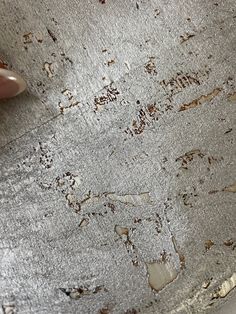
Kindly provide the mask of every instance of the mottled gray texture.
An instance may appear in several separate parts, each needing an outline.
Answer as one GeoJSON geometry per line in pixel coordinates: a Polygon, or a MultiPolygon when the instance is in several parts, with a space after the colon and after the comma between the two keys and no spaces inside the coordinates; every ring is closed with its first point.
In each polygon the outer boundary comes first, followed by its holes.
{"type": "Polygon", "coordinates": [[[197,1],[165,0],[108,0],[104,2],[96,0],[52,0],[1,0],[0,5],[1,19],[0,54],[5,61],[28,81],[28,91],[19,97],[0,104],[0,207],[1,211],[0,248],[0,297],[3,313],[107,313],[149,313],[211,313],[223,300],[211,298],[221,283],[235,272],[236,215],[235,206],[235,193],[226,189],[236,182],[235,174],[236,52],[236,0],[197,1]],[[146,263],[165,259],[165,254],[178,273],[178,277],[159,292],[152,291],[148,283],[146,263]],[[128,239],[115,233],[116,224],[129,229],[128,239]],[[77,287],[81,287],[80,299],[74,299],[77,287]]]}

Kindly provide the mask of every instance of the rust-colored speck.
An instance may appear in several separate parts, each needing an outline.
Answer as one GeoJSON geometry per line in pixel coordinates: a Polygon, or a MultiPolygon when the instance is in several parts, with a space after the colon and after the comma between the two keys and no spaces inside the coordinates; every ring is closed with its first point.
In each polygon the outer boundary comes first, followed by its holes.
{"type": "Polygon", "coordinates": [[[222,88],[217,88],[213,90],[213,91],[206,95],[202,95],[198,98],[194,100],[187,104],[182,104],[180,107],[179,111],[183,111],[194,108],[207,102],[210,102],[212,100],[220,93],[221,89],[222,88]]]}

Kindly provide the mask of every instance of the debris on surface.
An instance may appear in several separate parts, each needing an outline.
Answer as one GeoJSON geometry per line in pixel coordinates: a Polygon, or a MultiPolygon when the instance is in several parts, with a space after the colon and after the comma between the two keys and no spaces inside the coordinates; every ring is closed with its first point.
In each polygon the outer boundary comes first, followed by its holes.
{"type": "Polygon", "coordinates": [[[125,227],[123,227],[116,225],[115,228],[115,232],[120,236],[124,235],[128,236],[129,232],[129,229],[125,227]]]}
{"type": "Polygon", "coordinates": [[[80,227],[84,227],[88,225],[89,223],[89,219],[85,218],[83,218],[80,223],[79,225],[80,227]]]}
{"type": "Polygon", "coordinates": [[[110,84],[110,85],[106,87],[104,93],[100,96],[98,96],[94,98],[94,102],[96,110],[98,110],[105,105],[111,102],[113,102],[117,100],[117,96],[121,93],[117,90],[117,88],[112,85],[114,84],[110,84]]]}
{"type": "Polygon", "coordinates": [[[214,294],[213,297],[216,298],[221,297],[219,298],[224,298],[231,290],[235,288],[236,284],[236,273],[233,273],[233,274],[229,279],[225,280],[219,288],[214,294]]]}
{"type": "Polygon", "coordinates": [[[107,61],[107,65],[110,66],[114,64],[116,62],[114,61],[116,60],[112,59],[107,61]]]}
{"type": "Polygon", "coordinates": [[[229,247],[233,245],[234,243],[235,242],[231,239],[227,239],[229,240],[224,241],[224,245],[229,247]]]}
{"type": "Polygon", "coordinates": [[[166,285],[170,283],[175,279],[176,279],[178,274],[177,272],[171,264],[168,261],[164,263],[162,262],[158,262],[146,263],[149,277],[148,279],[150,287],[153,289],[158,292],[159,291],[163,289],[166,285]]]}
{"type": "Polygon", "coordinates": [[[231,102],[236,102],[236,92],[233,93],[228,96],[228,100],[231,102]]]}
{"type": "Polygon", "coordinates": [[[223,189],[223,191],[228,192],[236,193],[236,182],[234,183],[233,184],[228,186],[223,189]]]}
{"type": "Polygon", "coordinates": [[[208,251],[214,244],[215,243],[211,240],[207,240],[205,243],[205,250],[208,251]]]}
{"type": "Polygon", "coordinates": [[[194,158],[197,157],[203,158],[204,156],[204,154],[198,149],[194,149],[190,151],[185,153],[186,154],[179,156],[181,157],[176,158],[176,161],[181,161],[181,168],[188,169],[188,167],[187,167],[190,162],[193,161],[194,158]]]}
{"type": "Polygon", "coordinates": [[[2,306],[3,314],[15,314],[16,312],[15,305],[11,304],[6,304],[8,305],[4,305],[2,306]]]}
{"type": "Polygon", "coordinates": [[[24,44],[29,44],[33,42],[33,34],[34,33],[30,32],[23,35],[24,41],[23,39],[24,44]]]}
{"type": "Polygon", "coordinates": [[[181,40],[181,43],[183,43],[190,39],[191,38],[195,36],[195,34],[185,33],[185,34],[180,36],[181,40]]]}
{"type": "Polygon", "coordinates": [[[52,78],[53,76],[53,70],[52,63],[45,62],[44,65],[44,70],[45,70],[48,77],[48,78],[52,78]]]}
{"type": "Polygon", "coordinates": [[[47,31],[49,35],[53,41],[54,42],[58,41],[57,40],[56,36],[55,35],[51,30],[47,28],[47,31]]]}
{"type": "Polygon", "coordinates": [[[150,57],[148,62],[145,65],[145,71],[149,74],[156,75],[157,73],[156,68],[155,59],[154,57],[150,57]]]}
{"type": "Polygon", "coordinates": [[[95,294],[99,292],[105,292],[108,290],[103,286],[97,286],[96,288],[90,289],[86,287],[70,288],[66,289],[64,288],[60,288],[60,290],[72,299],[76,299],[75,300],[79,299],[84,296],[89,295],[95,294]]]}
{"type": "Polygon", "coordinates": [[[206,95],[203,95],[198,98],[187,104],[182,104],[180,107],[179,111],[183,111],[194,108],[207,102],[209,102],[215,98],[220,92],[221,90],[220,88],[216,88],[210,93],[206,95]]]}

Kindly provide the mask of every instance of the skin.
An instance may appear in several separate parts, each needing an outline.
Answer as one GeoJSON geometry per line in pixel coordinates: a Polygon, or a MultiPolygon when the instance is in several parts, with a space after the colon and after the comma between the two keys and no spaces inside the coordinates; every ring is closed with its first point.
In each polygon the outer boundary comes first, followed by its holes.
{"type": "MultiPolygon", "coordinates": [[[[19,84],[22,83],[23,85],[21,77],[19,80],[19,75],[17,78],[14,73],[9,71],[7,74],[3,71],[1,69],[5,69],[6,71],[6,65],[1,62],[0,61],[0,99],[5,99],[10,98],[15,96],[22,91],[22,89],[19,84]]],[[[25,88],[24,86],[23,89],[25,88]]]]}

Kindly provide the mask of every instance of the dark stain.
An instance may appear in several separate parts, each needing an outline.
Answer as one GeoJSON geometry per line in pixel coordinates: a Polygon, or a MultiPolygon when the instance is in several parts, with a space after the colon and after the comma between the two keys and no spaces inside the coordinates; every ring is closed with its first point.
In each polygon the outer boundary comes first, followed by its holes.
{"type": "Polygon", "coordinates": [[[228,129],[228,130],[224,132],[224,134],[228,134],[228,133],[232,132],[233,129],[232,128],[228,129]]]}

